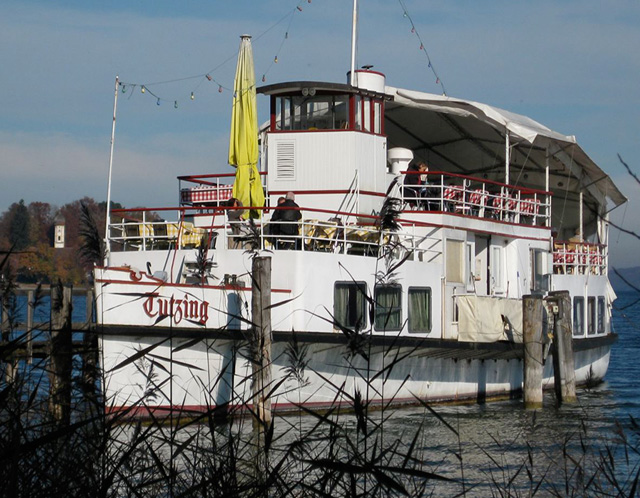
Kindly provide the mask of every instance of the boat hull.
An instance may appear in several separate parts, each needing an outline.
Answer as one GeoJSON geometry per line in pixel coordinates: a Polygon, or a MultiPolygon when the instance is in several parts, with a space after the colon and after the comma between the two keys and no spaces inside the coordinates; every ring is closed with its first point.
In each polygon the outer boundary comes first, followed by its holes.
{"type": "MultiPolygon", "coordinates": [[[[410,338],[391,335],[363,336],[356,342],[343,334],[274,332],[273,336],[270,395],[273,410],[282,412],[298,410],[302,407],[320,409],[353,405],[354,397],[360,395],[373,404],[398,405],[427,402],[480,402],[493,398],[516,397],[521,394],[523,377],[523,349],[521,344],[505,343],[464,343],[450,340],[410,338]]],[[[187,329],[138,328],[120,327],[103,327],[102,348],[105,371],[109,373],[105,386],[106,404],[110,412],[126,411],[133,416],[144,416],[177,408],[188,411],[200,412],[222,407],[234,410],[244,410],[252,407],[251,368],[248,339],[242,331],[195,331],[187,329]]],[[[615,333],[602,337],[574,340],[576,377],[578,385],[602,380],[608,368],[611,345],[616,341],[615,333]]],[[[553,363],[551,355],[545,361],[543,384],[546,389],[553,386],[553,363]]]]}

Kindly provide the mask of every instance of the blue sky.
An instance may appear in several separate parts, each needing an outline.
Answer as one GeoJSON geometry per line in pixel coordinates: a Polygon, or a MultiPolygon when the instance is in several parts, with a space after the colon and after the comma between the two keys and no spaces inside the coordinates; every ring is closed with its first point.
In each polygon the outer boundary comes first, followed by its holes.
{"type": "MultiPolygon", "coordinates": [[[[75,1],[4,0],[0,8],[0,168],[0,212],[22,198],[27,202],[39,200],[60,205],[86,195],[105,200],[115,75],[134,85],[119,95],[112,198],[130,207],[177,204],[177,175],[231,171],[226,163],[232,82],[240,34],[252,33],[257,78],[265,74],[267,84],[294,78],[344,82],[349,68],[351,4],[348,0],[284,0],[212,2],[150,0],[97,2],[75,1]],[[162,99],[159,107],[153,95],[139,93],[143,83],[162,99]],[[215,81],[209,82],[202,76],[208,72],[215,81]],[[156,86],[152,83],[182,80],[156,86]]],[[[585,0],[522,2],[433,1],[403,0],[449,95],[479,101],[529,116],[557,131],[573,135],[597,163],[614,178],[631,202],[615,212],[613,220],[640,232],[638,195],[640,187],[626,174],[616,158],[618,153],[640,173],[640,55],[640,3],[631,1],[585,0]]],[[[392,0],[361,0],[358,65],[370,64],[387,75],[388,85],[437,93],[441,91],[399,2],[392,0]]],[[[619,266],[635,266],[638,243],[612,232],[612,262],[619,266]]],[[[262,119],[267,99],[261,99],[262,119]]]]}

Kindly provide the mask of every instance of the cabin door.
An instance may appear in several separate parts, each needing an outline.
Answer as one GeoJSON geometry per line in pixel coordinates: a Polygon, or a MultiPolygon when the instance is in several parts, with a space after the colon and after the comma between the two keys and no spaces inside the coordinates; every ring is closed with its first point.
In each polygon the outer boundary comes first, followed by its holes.
{"type": "Polygon", "coordinates": [[[445,273],[443,283],[443,328],[442,332],[445,339],[456,339],[458,336],[458,318],[456,296],[462,294],[466,294],[466,278],[465,280],[466,268],[465,262],[466,256],[466,242],[463,240],[447,239],[445,246],[445,273]]]}

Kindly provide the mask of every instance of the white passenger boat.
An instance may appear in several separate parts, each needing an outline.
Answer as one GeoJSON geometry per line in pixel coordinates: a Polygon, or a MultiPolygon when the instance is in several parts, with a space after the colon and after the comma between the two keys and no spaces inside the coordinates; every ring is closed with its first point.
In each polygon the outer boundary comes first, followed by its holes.
{"type": "MultiPolygon", "coordinates": [[[[615,336],[611,328],[611,307],[615,296],[608,281],[608,211],[626,201],[611,180],[571,137],[557,133],[531,119],[481,103],[388,86],[384,75],[369,68],[350,72],[349,82],[295,81],[263,86],[256,91],[270,101],[270,116],[259,132],[260,168],[243,165],[228,173],[178,177],[179,207],[111,211],[108,227],[108,255],[104,265],[94,270],[108,410],[132,409],[137,414],[177,407],[196,410],[252,404],[247,339],[252,323],[252,257],[269,256],[271,263],[271,405],[277,410],[349,404],[356,389],[367,389],[372,403],[484,399],[517,395],[523,385],[522,297],[566,289],[571,294],[575,372],[579,384],[604,378],[615,336]],[[272,222],[279,198],[293,192],[301,220],[272,222]],[[424,160],[429,166],[425,188],[407,187],[410,161],[424,160]],[[226,201],[234,195],[242,200],[251,220],[236,221],[226,201]],[[291,225],[293,236],[268,229],[291,225]]],[[[545,362],[544,384],[553,383],[552,361],[545,362]]]]}

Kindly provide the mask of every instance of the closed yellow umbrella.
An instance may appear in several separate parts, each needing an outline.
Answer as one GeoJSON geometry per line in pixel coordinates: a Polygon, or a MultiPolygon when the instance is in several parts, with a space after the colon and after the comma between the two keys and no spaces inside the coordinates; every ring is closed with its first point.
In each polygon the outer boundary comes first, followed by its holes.
{"type": "MultiPolygon", "coordinates": [[[[254,66],[251,42],[251,36],[242,34],[238,58],[234,87],[229,153],[229,163],[237,168],[233,189],[233,196],[240,200],[244,206],[262,207],[264,203],[264,194],[257,166],[258,158],[258,129],[254,66]]],[[[249,215],[256,218],[260,217],[259,210],[252,210],[249,215]]]]}

